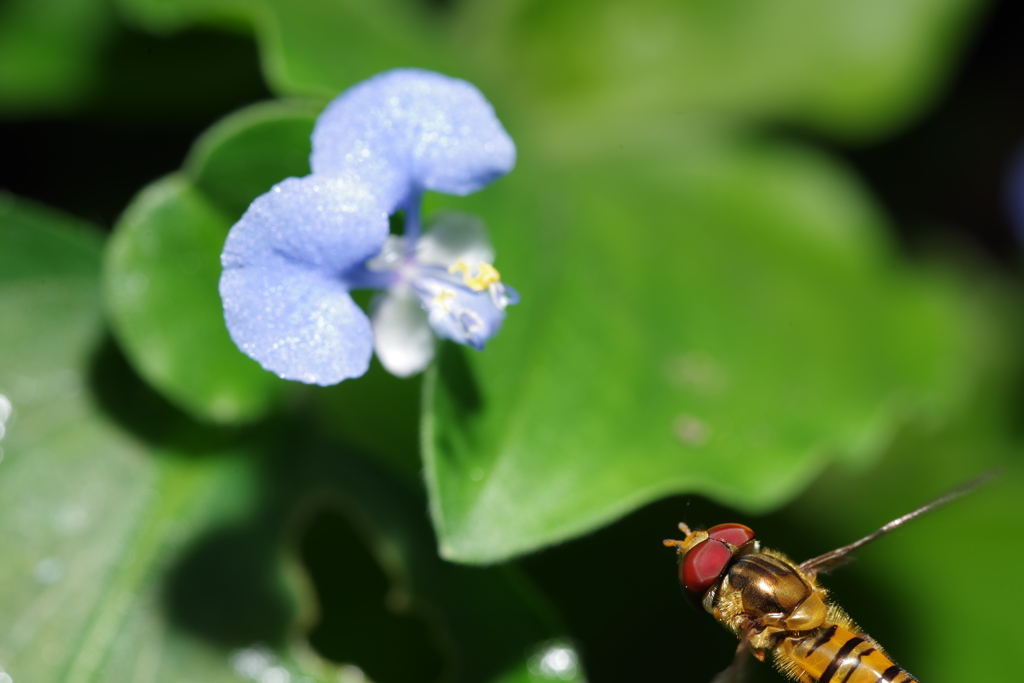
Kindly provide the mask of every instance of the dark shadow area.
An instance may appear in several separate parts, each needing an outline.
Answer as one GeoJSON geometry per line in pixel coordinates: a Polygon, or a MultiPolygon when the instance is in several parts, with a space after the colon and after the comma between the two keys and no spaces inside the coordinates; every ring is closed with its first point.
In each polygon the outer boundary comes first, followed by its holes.
{"type": "MultiPolygon", "coordinates": [[[[699,497],[681,495],[654,503],[595,533],[522,560],[526,570],[569,622],[570,635],[577,641],[591,683],[619,681],[707,681],[731,663],[738,641],[708,614],[693,608],[680,588],[675,551],[662,545],[662,539],[682,537],[675,524],[684,520],[694,528],[705,528],[723,522],[741,522],[752,527],[767,547],[778,549],[801,561],[856,539],[832,541],[811,535],[785,511],[758,519],[738,513],[699,497]]],[[[870,615],[872,622],[890,625],[877,635],[886,647],[898,652],[906,616],[899,612],[899,599],[884,595],[851,565],[827,577],[823,582],[839,596],[872,596],[858,605],[845,605],[856,617],[870,615]]],[[[780,681],[769,665],[752,663],[750,681],[780,681]]]]}
{"type": "Polygon", "coordinates": [[[339,442],[384,460],[396,466],[419,485],[421,464],[419,456],[420,441],[420,406],[422,391],[422,375],[401,379],[388,373],[375,356],[367,373],[361,377],[344,381],[335,386],[311,388],[316,397],[313,409],[323,416],[322,423],[326,431],[338,438],[339,442]]]}
{"type": "Polygon", "coordinates": [[[227,647],[280,643],[298,628],[307,628],[311,646],[326,659],[355,664],[375,680],[396,683],[444,679],[492,680],[517,663],[527,649],[558,634],[527,605],[530,597],[518,589],[510,568],[471,568],[452,565],[439,559],[422,488],[381,466],[371,458],[321,435],[313,421],[273,422],[254,428],[240,445],[255,459],[260,484],[255,508],[239,522],[209,531],[189,547],[167,574],[163,591],[164,609],[177,627],[207,642],[227,647]],[[281,572],[290,556],[301,563],[315,593],[316,605],[298,605],[281,572]],[[296,623],[297,616],[316,616],[315,623],[296,623]],[[383,561],[398,563],[384,572],[383,561]]]}
{"type": "Polygon", "coordinates": [[[99,118],[124,121],[131,120],[150,123],[175,122],[205,125],[244,105],[274,97],[263,81],[258,49],[251,35],[196,27],[162,35],[122,27],[106,52],[100,66],[102,77],[95,95],[82,113],[83,118],[99,118]]]}
{"type": "MultiPolygon", "coordinates": [[[[204,640],[225,647],[238,647],[260,642],[273,645],[282,643],[293,616],[293,608],[284,597],[277,561],[281,540],[281,520],[268,510],[237,527],[213,530],[190,548],[168,574],[164,590],[166,607],[170,618],[204,640]]],[[[90,366],[88,385],[99,406],[122,427],[147,443],[173,451],[178,456],[205,456],[217,454],[247,438],[259,440],[259,434],[245,434],[239,429],[213,427],[200,424],[172,405],[137,376],[111,337],[107,336],[97,350],[90,366]]]]}
{"type": "Polygon", "coordinates": [[[262,80],[256,46],[251,38],[213,30],[190,30],[163,37],[121,28],[109,46],[99,72],[101,79],[92,99],[79,110],[62,117],[43,120],[0,121],[0,185],[13,193],[48,204],[108,228],[139,189],[154,180],[178,169],[197,136],[226,114],[252,102],[272,97],[262,80]]]}
{"type": "Polygon", "coordinates": [[[320,607],[320,619],[309,635],[310,644],[325,658],[339,662],[356,662],[372,680],[393,683],[425,683],[439,679],[445,667],[425,620],[404,609],[408,598],[393,586],[350,523],[339,510],[328,509],[317,515],[307,527],[300,542],[301,558],[314,585],[320,607]]]}
{"type": "Polygon", "coordinates": [[[922,119],[892,138],[864,147],[839,150],[859,171],[893,218],[901,240],[912,250],[933,245],[936,235],[953,237],[954,244],[969,244],[1006,266],[1018,262],[1020,247],[1012,232],[1003,194],[1010,162],[1024,142],[1024,44],[1020,39],[1024,21],[1024,4],[1005,0],[992,4],[947,91],[922,119]]]}
{"type": "Polygon", "coordinates": [[[444,389],[434,392],[432,409],[435,415],[435,423],[438,427],[432,434],[437,452],[448,457],[455,457],[476,452],[479,447],[476,441],[478,435],[472,420],[482,409],[484,400],[466,354],[475,353],[472,349],[443,340],[438,347],[438,357],[436,363],[437,380],[444,389]]]}
{"type": "Polygon", "coordinates": [[[404,235],[405,221],[405,214],[403,210],[400,210],[389,216],[389,230],[392,235],[404,235]]]}
{"type": "Polygon", "coordinates": [[[236,440],[239,433],[237,429],[203,425],[170,403],[138,376],[121,351],[112,336],[108,334],[97,348],[89,365],[87,384],[97,403],[105,413],[127,431],[149,444],[172,449],[182,455],[211,453],[221,450],[236,440]]]}
{"type": "MultiPolygon", "coordinates": [[[[1005,400],[992,406],[992,413],[995,419],[999,422],[1004,433],[1011,436],[1018,444],[1024,441],[1024,422],[1021,418],[1024,413],[1024,367],[1017,366],[1003,378],[1008,381],[1009,387],[1005,392],[1005,400]]],[[[1018,456],[1024,455],[1022,451],[1018,448],[1018,456]]]]}
{"type": "Polygon", "coordinates": [[[277,520],[257,518],[242,526],[222,529],[210,533],[187,551],[165,580],[165,605],[172,621],[206,641],[224,647],[241,647],[259,643],[280,647],[284,642],[294,616],[294,607],[288,602],[279,571],[278,557],[280,540],[277,520]]]}
{"type": "Polygon", "coordinates": [[[456,418],[465,419],[480,411],[483,406],[483,400],[478,383],[465,355],[475,352],[467,347],[446,341],[441,344],[439,351],[438,371],[440,380],[448,393],[453,399],[453,405],[456,418]]]}
{"type": "Polygon", "coordinates": [[[681,497],[659,501],[589,536],[543,551],[522,561],[526,569],[568,621],[569,633],[577,641],[589,681],[678,680],[708,681],[731,661],[736,641],[709,616],[693,609],[682,593],[678,580],[675,552],[661,544],[663,539],[680,536],[676,524],[684,518],[697,526],[735,516],[702,500],[681,497]]]}

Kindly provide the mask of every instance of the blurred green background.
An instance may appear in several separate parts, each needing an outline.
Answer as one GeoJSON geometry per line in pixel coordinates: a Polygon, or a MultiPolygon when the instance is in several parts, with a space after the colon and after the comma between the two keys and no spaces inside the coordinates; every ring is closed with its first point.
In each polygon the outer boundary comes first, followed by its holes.
{"type": "MultiPolygon", "coordinates": [[[[1003,207],[1003,177],[1024,133],[1024,12],[1015,3],[966,0],[589,0],[0,0],[0,654],[0,683],[209,681],[310,682],[708,681],[732,659],[734,637],[687,605],[678,586],[674,553],[660,544],[683,520],[695,527],[736,520],[753,526],[766,544],[802,560],[850,542],[990,467],[1006,467],[997,482],[875,544],[825,581],[839,602],[907,669],[928,683],[1013,678],[1013,615],[1024,608],[1024,591],[1014,579],[1022,511],[1022,301],[1019,251],[1003,207]],[[309,132],[328,100],[363,78],[398,65],[430,68],[472,81],[490,100],[519,147],[518,167],[506,178],[471,197],[427,196],[425,212],[450,208],[477,213],[488,225],[503,277],[524,296],[484,353],[446,344],[424,377],[395,380],[375,362],[367,376],[325,389],[280,381],[236,350],[224,328],[216,286],[223,238],[251,200],[285,177],[308,174],[309,132]]],[[[765,665],[750,680],[782,680],[765,665]]]]}

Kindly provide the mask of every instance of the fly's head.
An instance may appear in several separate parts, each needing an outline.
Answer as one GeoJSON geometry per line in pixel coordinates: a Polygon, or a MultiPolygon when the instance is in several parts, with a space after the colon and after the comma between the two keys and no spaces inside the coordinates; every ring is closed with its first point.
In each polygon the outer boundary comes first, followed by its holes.
{"type": "Polygon", "coordinates": [[[741,524],[731,523],[716,525],[707,530],[692,531],[684,524],[678,525],[686,535],[683,540],[665,539],[664,545],[677,548],[679,560],[679,578],[685,592],[695,606],[701,606],[710,612],[710,600],[705,599],[711,595],[735,557],[752,552],[758,552],[759,545],[752,530],[741,524]]]}

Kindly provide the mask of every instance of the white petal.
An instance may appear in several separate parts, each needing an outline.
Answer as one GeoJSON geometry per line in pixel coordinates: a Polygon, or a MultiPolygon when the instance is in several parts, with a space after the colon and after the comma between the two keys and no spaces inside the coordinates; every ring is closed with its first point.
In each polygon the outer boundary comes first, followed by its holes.
{"type": "Polygon", "coordinates": [[[407,286],[392,288],[376,300],[372,316],[372,323],[375,351],[383,366],[391,373],[400,377],[406,377],[423,371],[434,357],[434,340],[427,313],[422,307],[419,297],[407,286]]]}
{"type": "Polygon", "coordinates": [[[437,214],[430,220],[426,234],[417,242],[416,260],[424,264],[441,265],[447,267],[453,264],[459,259],[474,267],[482,261],[492,265],[494,260],[494,250],[490,244],[482,221],[474,216],[457,212],[445,211],[437,214]]]}
{"type": "Polygon", "coordinates": [[[371,258],[366,261],[366,267],[370,270],[375,271],[396,270],[401,266],[406,254],[406,241],[404,237],[393,235],[389,235],[386,240],[384,246],[378,255],[371,258]]]}

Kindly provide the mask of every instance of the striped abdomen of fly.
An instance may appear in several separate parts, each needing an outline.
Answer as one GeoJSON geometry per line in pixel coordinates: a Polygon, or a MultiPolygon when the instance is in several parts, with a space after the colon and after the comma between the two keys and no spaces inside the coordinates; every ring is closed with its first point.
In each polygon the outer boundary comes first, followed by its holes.
{"type": "MultiPolygon", "coordinates": [[[[902,669],[836,605],[830,603],[826,590],[818,585],[815,572],[806,570],[778,552],[760,548],[752,530],[742,525],[727,524],[693,532],[681,526],[688,535],[684,541],[665,541],[677,547],[680,555],[680,578],[689,596],[741,639],[738,662],[749,652],[762,661],[769,652],[778,670],[799,683],[908,683],[917,681],[902,669]]],[[[739,680],[732,676],[715,680],[739,680]]]]}
{"type": "Polygon", "coordinates": [[[802,683],[912,683],[917,680],[891,660],[872,639],[836,624],[829,624],[818,628],[806,635],[793,635],[782,638],[773,652],[776,666],[781,670],[802,683]]]}

